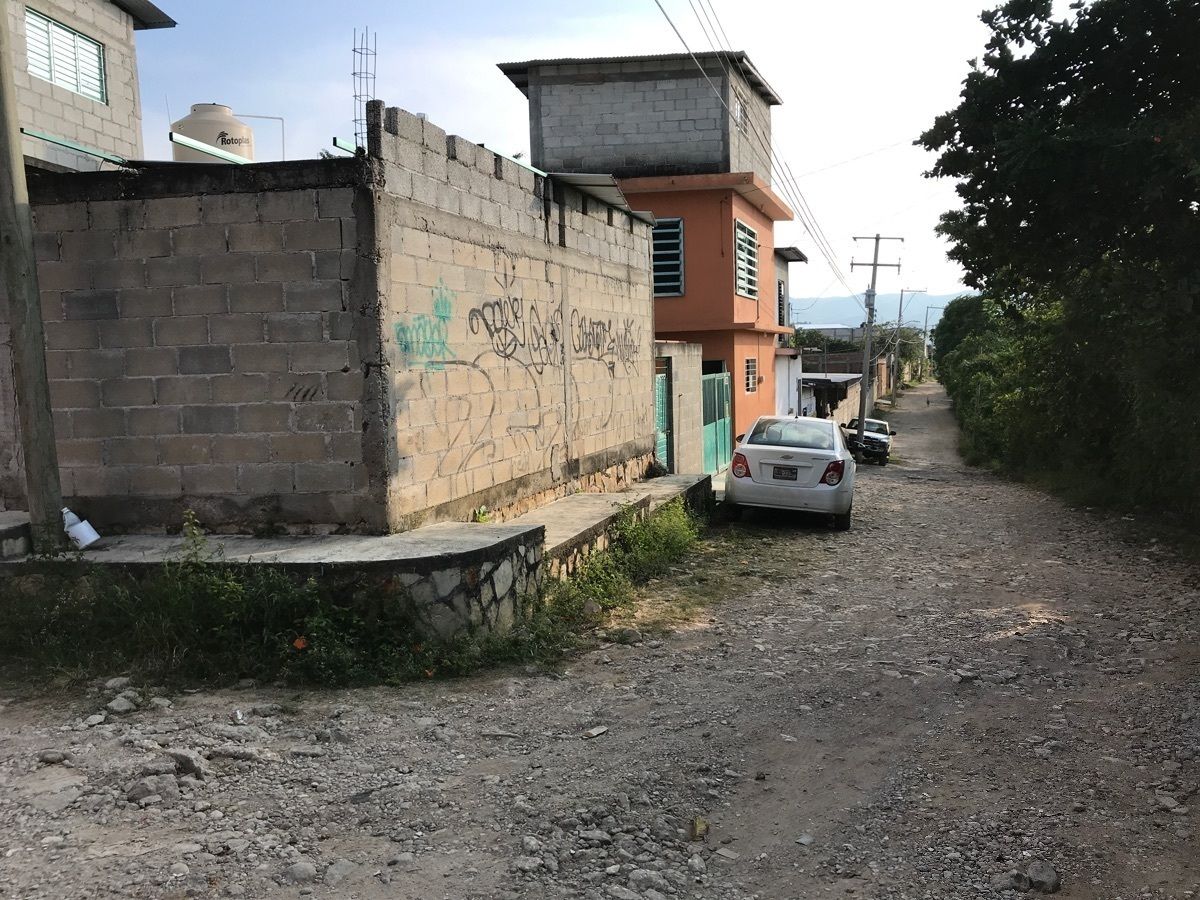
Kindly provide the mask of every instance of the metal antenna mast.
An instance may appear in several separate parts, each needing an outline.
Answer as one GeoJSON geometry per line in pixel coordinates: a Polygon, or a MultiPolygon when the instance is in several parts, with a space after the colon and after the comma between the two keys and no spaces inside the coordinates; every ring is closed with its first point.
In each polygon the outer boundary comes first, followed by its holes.
{"type": "Polygon", "coordinates": [[[879,250],[881,241],[888,240],[904,241],[903,237],[884,237],[877,234],[872,237],[854,237],[854,241],[865,240],[874,240],[873,262],[869,263],[860,263],[852,261],[851,266],[852,270],[857,267],[870,267],[872,271],[870,285],[866,293],[867,321],[864,338],[863,381],[860,391],[860,398],[857,437],[860,447],[864,439],[868,395],[871,391],[872,373],[874,367],[871,355],[872,334],[874,325],[877,272],[879,267],[894,267],[899,273],[900,263],[879,263],[879,250]]]}
{"type": "Polygon", "coordinates": [[[358,148],[365,148],[367,144],[366,104],[375,98],[376,65],[377,55],[377,33],[372,33],[367,27],[361,31],[354,29],[353,67],[352,74],[354,90],[354,115],[353,120],[355,141],[358,148]]]}

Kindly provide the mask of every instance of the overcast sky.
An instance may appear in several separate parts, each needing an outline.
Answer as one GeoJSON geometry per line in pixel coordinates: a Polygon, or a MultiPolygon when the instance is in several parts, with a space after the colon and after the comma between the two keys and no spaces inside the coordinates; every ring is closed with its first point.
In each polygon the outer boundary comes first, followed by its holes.
{"type": "MultiPolygon", "coordinates": [[[[653,0],[597,0],[587,3],[539,0],[458,0],[452,4],[403,0],[158,0],[178,22],[177,29],[138,32],[146,156],[169,159],[168,123],[185,115],[191,102],[230,104],[236,112],[286,117],[288,158],[314,157],[336,135],[352,138],[352,47],[354,26],[377,32],[379,55],[375,97],[414,112],[423,112],[444,129],[509,154],[529,150],[526,98],[496,69],[496,62],[548,57],[680,52],[683,48],[653,0]]],[[[869,259],[869,243],[854,244],[852,236],[880,233],[905,237],[905,243],[886,245],[880,259],[903,261],[903,271],[881,270],[879,291],[892,293],[906,286],[945,295],[961,289],[960,273],[933,232],[939,213],[955,204],[952,186],[921,177],[933,159],[911,143],[936,115],[955,105],[969,58],[980,56],[987,33],[977,16],[987,4],[974,0],[854,0],[711,0],[733,47],[746,52],[785,103],[774,110],[774,148],[789,165],[856,292],[866,287],[868,271],[850,269],[850,261],[869,259]]],[[[800,246],[813,261],[792,267],[792,296],[806,299],[846,294],[800,223],[780,224],[775,242],[800,246]]],[[[712,49],[688,0],[661,0],[694,51],[712,49]]],[[[252,120],[259,160],[280,158],[278,123],[252,120]]],[[[819,304],[801,314],[809,322],[822,318],[819,304]]]]}

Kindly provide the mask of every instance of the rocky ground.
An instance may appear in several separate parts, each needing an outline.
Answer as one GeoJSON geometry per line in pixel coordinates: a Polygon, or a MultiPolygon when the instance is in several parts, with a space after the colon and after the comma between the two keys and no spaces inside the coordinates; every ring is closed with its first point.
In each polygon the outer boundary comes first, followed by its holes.
{"type": "Polygon", "coordinates": [[[158,696],[151,686],[114,682],[67,694],[0,684],[0,896],[11,898],[181,897],[518,898],[621,900],[850,897],[902,898],[1011,898],[1042,890],[1071,898],[1193,897],[1200,891],[1200,849],[1196,829],[1200,764],[1200,586],[1194,569],[1134,522],[1069,509],[1051,498],[964,467],[955,457],[953,424],[939,389],[911,391],[894,419],[900,459],[888,468],[861,467],[854,531],[844,535],[787,515],[759,514],[714,530],[694,559],[648,589],[644,610],[614,642],[567,661],[553,674],[511,671],[395,689],[301,693],[260,687],[158,696]]]}

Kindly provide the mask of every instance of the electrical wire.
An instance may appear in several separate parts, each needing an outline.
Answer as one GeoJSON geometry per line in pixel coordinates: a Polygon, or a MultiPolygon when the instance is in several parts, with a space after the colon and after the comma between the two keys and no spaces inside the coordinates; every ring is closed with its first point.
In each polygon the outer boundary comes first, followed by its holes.
{"type": "MultiPolygon", "coordinates": [[[[781,180],[781,191],[832,272],[865,313],[865,309],[859,294],[851,287],[836,260],[836,256],[828,239],[795,181],[789,165],[780,158],[770,143],[746,116],[742,121],[767,153],[781,180]]],[[[660,0],[653,0],[659,10],[688,53],[722,106],[732,118],[733,112],[720,92],[660,0]]],[[[738,61],[733,59],[731,50],[725,49],[725,55],[732,65],[736,65],[742,77],[746,78],[744,70],[738,61]]],[[[729,71],[721,61],[721,51],[714,48],[718,64],[728,78],[729,71]]],[[[714,9],[713,16],[716,20],[714,31],[719,30],[729,40],[714,9]]],[[[707,38],[709,34],[698,14],[697,19],[707,38]]],[[[696,15],[696,8],[692,4],[692,12],[696,15]]],[[[699,0],[703,8],[705,0],[699,0]]]]}

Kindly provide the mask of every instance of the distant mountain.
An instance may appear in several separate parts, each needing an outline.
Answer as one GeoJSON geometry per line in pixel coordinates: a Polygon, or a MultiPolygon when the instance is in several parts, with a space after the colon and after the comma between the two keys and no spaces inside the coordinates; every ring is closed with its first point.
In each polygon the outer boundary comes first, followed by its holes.
{"type": "MultiPolygon", "coordinates": [[[[792,322],[800,329],[806,326],[839,324],[853,327],[861,325],[865,319],[865,313],[854,297],[843,296],[814,299],[791,297],[792,322]]],[[[904,318],[906,322],[919,328],[924,326],[927,306],[939,307],[958,297],[960,293],[936,295],[920,294],[909,295],[906,291],[904,301],[904,318]]],[[[896,321],[901,296],[897,293],[876,295],[876,322],[896,321]]],[[[939,309],[929,309],[929,328],[933,328],[941,314],[939,309]]]]}

